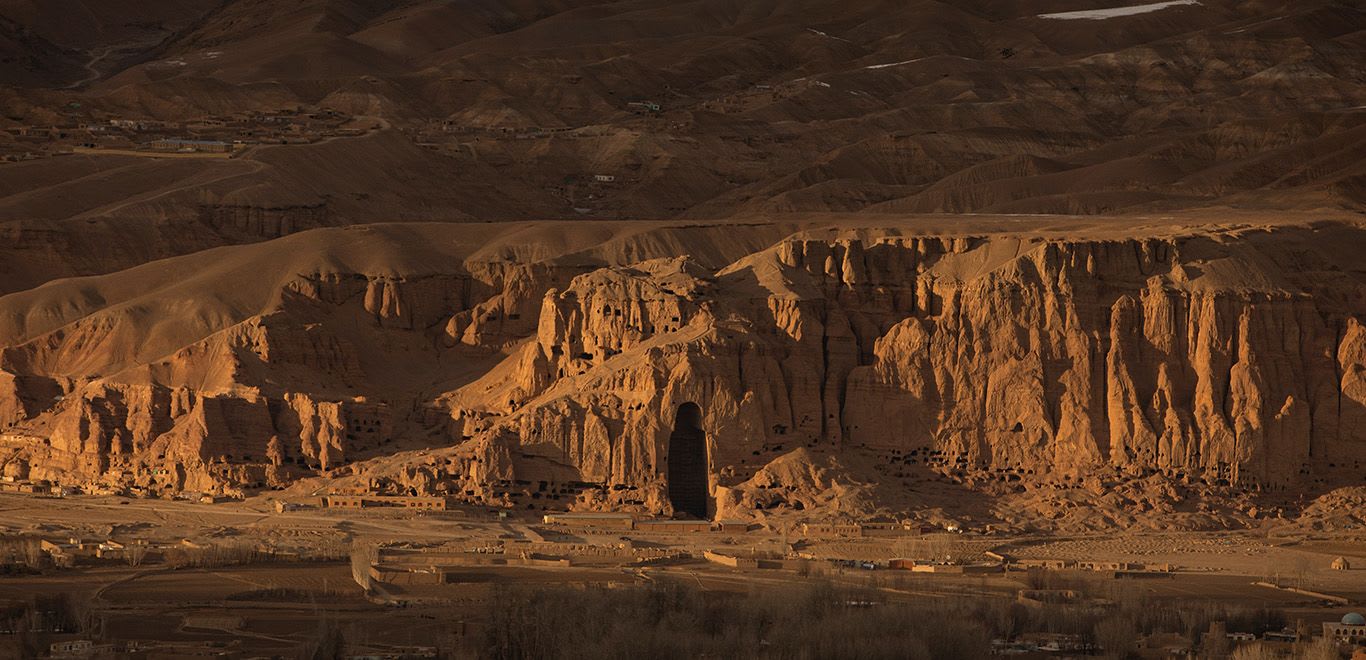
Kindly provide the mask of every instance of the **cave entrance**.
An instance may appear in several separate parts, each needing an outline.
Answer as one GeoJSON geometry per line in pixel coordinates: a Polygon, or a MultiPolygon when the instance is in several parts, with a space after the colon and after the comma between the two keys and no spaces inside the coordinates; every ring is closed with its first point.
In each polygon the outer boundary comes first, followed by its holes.
{"type": "Polygon", "coordinates": [[[702,427],[702,412],[697,404],[689,402],[679,405],[670,438],[667,459],[667,479],[669,500],[676,514],[683,514],[700,519],[708,519],[709,486],[706,435],[702,427]]]}

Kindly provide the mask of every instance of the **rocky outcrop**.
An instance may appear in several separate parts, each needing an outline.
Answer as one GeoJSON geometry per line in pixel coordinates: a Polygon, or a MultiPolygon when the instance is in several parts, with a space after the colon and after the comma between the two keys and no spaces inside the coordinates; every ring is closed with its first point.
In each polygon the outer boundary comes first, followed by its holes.
{"type": "Polygon", "coordinates": [[[326,202],[313,204],[279,205],[266,206],[247,204],[203,204],[198,207],[199,221],[226,235],[249,239],[276,238],[300,231],[331,225],[326,202]]]}
{"type": "Polygon", "coordinates": [[[581,480],[605,483],[617,504],[668,510],[667,501],[637,495],[662,492],[674,413],[683,403],[698,403],[704,411],[713,484],[718,490],[741,484],[774,457],[799,447],[863,454],[960,476],[975,472],[1038,483],[1078,483],[1099,469],[1139,477],[1157,474],[1188,483],[1260,491],[1302,489],[1359,478],[1361,359],[1363,283],[1313,246],[1313,232],[1249,232],[1211,236],[1108,240],[848,235],[829,240],[792,239],[723,271],[712,284],[687,296],[665,296],[657,274],[618,268],[582,276],[566,291],[547,294],[536,342],[523,350],[503,385],[457,397],[463,405],[481,397],[496,417],[493,429],[579,470],[581,480]]]}
{"type": "Polygon", "coordinates": [[[288,393],[277,398],[246,392],[211,397],[185,388],[171,389],[154,385],[93,384],[63,401],[38,427],[25,430],[36,440],[18,459],[27,477],[77,485],[133,486],[167,492],[266,487],[268,471],[279,484],[304,473],[334,469],[349,462],[352,454],[369,452],[388,442],[394,416],[390,407],[361,400],[319,401],[303,393],[288,393]]]}
{"type": "MultiPolygon", "coordinates": [[[[713,510],[736,516],[747,510],[854,515],[854,510],[905,511],[928,506],[914,484],[941,483],[994,498],[1030,489],[1116,493],[1107,500],[1178,514],[1186,491],[1274,497],[1346,486],[1360,479],[1360,448],[1366,445],[1366,289],[1352,256],[1366,234],[1351,224],[1129,236],[1113,232],[1091,238],[1011,233],[925,235],[896,227],[804,230],[737,259],[650,258],[605,265],[586,259],[470,259],[447,268],[405,272],[320,270],[287,278],[268,308],[154,360],[125,359],[100,378],[82,377],[80,365],[115,363],[82,355],[80,345],[107,346],[135,323],[107,310],[8,348],[0,392],[16,452],[6,471],[67,482],[136,484],[146,488],[217,490],[282,486],[305,474],[325,474],[363,490],[444,494],[484,503],[671,511],[668,469],[685,408],[696,407],[713,510]],[[1150,499],[1121,484],[1153,484],[1150,499]]],[[[1076,498],[1052,496],[1010,509],[1022,518],[1052,507],[1077,507],[1076,498]]],[[[686,243],[687,231],[671,228],[668,241],[686,243]]]]}
{"type": "Polygon", "coordinates": [[[11,471],[73,485],[132,486],[160,491],[236,489],[283,485],[304,474],[327,473],[413,441],[442,443],[463,429],[441,412],[433,415],[421,392],[423,378],[444,379],[443,353],[458,370],[461,359],[483,360],[534,332],[544,292],[586,269],[538,263],[468,261],[450,263],[443,272],[304,272],[285,279],[278,291],[262,297],[259,313],[237,320],[240,309],[211,307],[186,319],[158,317],[156,324],[145,323],[147,303],[109,305],[98,299],[92,312],[46,330],[4,348],[0,385],[0,411],[16,439],[11,471]],[[424,365],[421,374],[386,373],[386,386],[373,382],[392,356],[405,354],[424,365]],[[186,335],[197,338],[165,355],[159,352],[186,335]],[[412,378],[414,392],[393,389],[392,383],[412,378]]]}

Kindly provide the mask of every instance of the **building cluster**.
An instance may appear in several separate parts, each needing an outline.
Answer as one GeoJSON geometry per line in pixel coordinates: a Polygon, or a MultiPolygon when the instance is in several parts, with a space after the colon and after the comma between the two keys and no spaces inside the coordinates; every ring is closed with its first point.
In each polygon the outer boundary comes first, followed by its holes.
{"type": "MultiPolygon", "coordinates": [[[[1172,658],[1279,657],[1290,658],[1301,657],[1303,644],[1314,639],[1311,628],[1305,627],[1266,631],[1259,635],[1251,632],[1228,630],[1225,621],[1214,621],[1207,631],[1191,637],[1180,633],[1156,632],[1138,637],[1130,657],[1155,658],[1172,658]],[[1239,649],[1246,646],[1256,646],[1258,653],[1243,656],[1239,649]]],[[[1105,653],[1103,649],[1083,634],[1024,633],[1013,639],[992,640],[993,656],[1054,657],[1059,654],[1092,656],[1105,653]]],[[[1339,654],[1350,653],[1353,660],[1366,659],[1366,649],[1358,645],[1366,642],[1366,621],[1359,613],[1349,613],[1339,622],[1323,623],[1323,638],[1331,641],[1339,649],[1339,654]]],[[[1073,592],[1070,599],[1062,602],[1075,603],[1082,602],[1073,592]]]]}
{"type": "MultiPolygon", "coordinates": [[[[240,494],[209,493],[197,491],[177,491],[138,485],[128,485],[105,483],[81,486],[55,483],[44,479],[30,480],[7,476],[0,478],[0,494],[17,494],[44,497],[72,497],[82,495],[132,497],[144,498],[153,497],[210,504],[243,499],[240,494]]],[[[131,471],[111,471],[107,477],[126,482],[133,480],[137,475],[131,471]]],[[[153,470],[155,476],[159,470],[153,470]]]]}
{"type": "MultiPolygon", "coordinates": [[[[1243,631],[1228,631],[1224,622],[1213,622],[1206,633],[1201,636],[1200,644],[1201,650],[1219,649],[1233,651],[1242,646],[1255,644],[1264,651],[1284,657],[1295,657],[1298,646],[1315,638],[1313,630],[1302,623],[1298,628],[1287,627],[1281,630],[1266,631],[1260,635],[1243,631]]],[[[1366,658],[1366,618],[1357,612],[1351,612],[1334,621],[1321,623],[1321,638],[1329,641],[1341,651],[1350,652],[1353,659],[1366,658]]]]}
{"type": "Polygon", "coordinates": [[[952,574],[959,575],[999,573],[1006,569],[1003,564],[994,562],[976,562],[972,563],[942,562],[900,558],[890,560],[887,567],[891,569],[907,570],[919,573],[952,574]]]}
{"type": "Polygon", "coordinates": [[[308,144],[328,138],[364,135],[370,128],[354,126],[354,117],[332,109],[299,107],[270,113],[251,111],[179,121],[120,117],[82,110],[78,107],[68,109],[61,120],[49,125],[9,125],[0,136],[0,163],[72,154],[105,152],[123,154],[228,156],[254,145],[308,144]]]}
{"type": "Polygon", "coordinates": [[[0,479],[0,493],[6,493],[36,495],[54,495],[75,494],[80,491],[71,487],[65,487],[53,484],[46,480],[37,480],[33,481],[6,476],[0,479]]]}
{"type": "Polygon", "coordinates": [[[797,97],[811,90],[825,90],[831,87],[828,83],[808,78],[804,78],[775,84],[755,84],[745,89],[704,102],[700,106],[702,110],[722,114],[739,114],[797,97]]]}
{"type": "Polygon", "coordinates": [[[199,658],[219,660],[236,660],[244,657],[240,642],[128,640],[110,643],[98,643],[88,639],[73,637],[49,644],[47,657],[66,659],[95,658],[136,658],[142,660],[178,660],[188,658],[199,658]]]}
{"type": "Polygon", "coordinates": [[[146,147],[152,151],[172,153],[210,153],[227,154],[246,146],[241,142],[227,142],[220,140],[213,140],[174,138],[160,138],[146,143],[146,147]]]}
{"type": "Polygon", "coordinates": [[[638,566],[662,560],[687,558],[692,555],[684,550],[637,544],[624,539],[607,545],[522,540],[508,541],[492,547],[456,548],[443,547],[427,548],[409,548],[389,547],[379,548],[366,570],[370,584],[410,586],[421,585],[438,585],[459,582],[468,578],[471,567],[512,567],[567,568],[575,566],[638,566]]]}
{"type": "Polygon", "coordinates": [[[1011,569],[1024,570],[1036,569],[1055,570],[1078,570],[1109,573],[1120,575],[1131,573],[1156,573],[1161,574],[1173,572],[1175,568],[1172,564],[1163,562],[1153,563],[1112,561],[1049,559],[1020,559],[1005,557],[1005,561],[1011,569]]]}
{"type": "MultiPolygon", "coordinates": [[[[72,636],[48,644],[46,657],[61,659],[127,658],[141,660],[183,660],[189,658],[202,658],[208,660],[234,660],[263,657],[246,651],[239,639],[228,642],[183,640],[175,641],[141,639],[102,643],[81,637],[72,636]]],[[[353,643],[347,642],[342,656],[347,660],[422,660],[443,657],[434,646],[394,646],[353,643]]],[[[196,627],[189,624],[215,625],[213,620],[186,620],[187,627],[196,627]]]]}
{"type": "Polygon", "coordinates": [[[125,543],[110,539],[86,539],[73,537],[64,539],[40,541],[40,548],[50,559],[54,566],[62,568],[74,567],[79,563],[88,563],[95,560],[116,561],[125,561],[128,555],[137,552],[145,553],[152,548],[145,542],[136,542],[131,549],[125,543]]]}
{"type": "Polygon", "coordinates": [[[769,569],[801,570],[811,565],[814,560],[796,557],[768,555],[763,553],[754,553],[742,554],[709,550],[704,552],[703,556],[710,562],[727,567],[741,569],[756,569],[760,570],[769,569]]]}
{"type": "Polygon", "coordinates": [[[120,539],[109,538],[16,536],[0,540],[0,574],[25,574],[49,568],[64,569],[125,564],[132,567],[154,564],[165,564],[174,566],[242,563],[248,561],[266,561],[289,562],[336,558],[327,550],[313,552],[270,545],[229,542],[209,542],[187,538],[174,540],[120,539]]]}
{"type": "Polygon", "coordinates": [[[992,640],[993,655],[1012,656],[1024,656],[1030,654],[1042,654],[1049,656],[1061,654],[1065,657],[1073,657],[1077,655],[1094,655],[1098,649],[1095,644],[1091,642],[1083,635],[1062,633],[1027,633],[1014,640],[992,640]]]}
{"type": "Polygon", "coordinates": [[[584,565],[599,566],[638,566],[656,562],[689,558],[693,556],[689,550],[636,540],[618,535],[625,532],[644,535],[661,534],[744,533],[750,529],[750,523],[742,521],[667,520],[639,517],[628,513],[546,513],[542,519],[544,527],[526,528],[523,532],[526,538],[508,538],[490,546],[452,548],[448,547],[415,548],[409,547],[380,547],[368,565],[368,578],[372,584],[416,585],[438,585],[461,580],[471,566],[531,566],[547,568],[561,568],[584,565]],[[603,542],[587,542],[577,536],[585,532],[610,533],[610,540],[603,542]]]}
{"type": "Polygon", "coordinates": [[[377,495],[368,494],[366,495],[332,495],[324,496],[321,501],[323,506],[330,509],[357,509],[391,507],[433,511],[446,511],[449,505],[449,499],[441,496],[411,496],[377,495]]]}
{"type": "Polygon", "coordinates": [[[801,529],[802,535],[811,538],[861,538],[917,536],[933,532],[937,530],[932,526],[912,521],[901,521],[897,522],[824,522],[803,524],[801,529]]]}
{"type": "Polygon", "coordinates": [[[689,534],[709,532],[740,533],[747,531],[750,527],[750,523],[742,521],[671,520],[642,517],[629,513],[607,512],[565,512],[544,514],[541,521],[546,525],[582,529],[595,529],[689,534]]]}

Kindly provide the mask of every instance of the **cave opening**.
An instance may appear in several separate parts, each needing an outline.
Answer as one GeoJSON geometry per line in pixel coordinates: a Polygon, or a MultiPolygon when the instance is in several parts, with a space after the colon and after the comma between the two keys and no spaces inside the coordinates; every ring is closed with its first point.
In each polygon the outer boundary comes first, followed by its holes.
{"type": "Polygon", "coordinates": [[[701,519],[708,519],[709,481],[706,436],[702,423],[702,412],[696,403],[686,402],[677,409],[668,448],[667,463],[668,497],[675,513],[701,519]]]}

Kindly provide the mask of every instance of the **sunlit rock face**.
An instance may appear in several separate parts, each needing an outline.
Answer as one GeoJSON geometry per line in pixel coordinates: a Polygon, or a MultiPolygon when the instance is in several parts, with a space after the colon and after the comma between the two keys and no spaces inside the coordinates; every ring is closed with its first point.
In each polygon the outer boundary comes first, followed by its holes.
{"type": "Polygon", "coordinates": [[[542,499],[542,504],[670,512],[669,451],[681,408],[697,405],[706,446],[705,475],[713,513],[762,506],[784,488],[783,502],[819,509],[832,478],[815,464],[855,457],[947,475],[977,474],[1000,482],[1076,484],[1097,473],[1269,492],[1327,487],[1360,479],[1359,449],[1366,445],[1366,295],[1353,259],[1366,234],[1351,225],[1328,225],[1190,232],[1094,232],[1065,237],[1022,232],[916,233],[893,223],[886,227],[770,228],[728,246],[717,228],[642,231],[604,257],[528,250],[496,259],[433,259],[405,271],[380,264],[288,275],[261,293],[256,305],[186,310],[195,317],[148,324],[137,304],[106,301],[43,329],[32,321],[5,347],[0,407],[8,427],[9,474],[83,484],[128,484],[163,490],[251,491],[318,474],[354,478],[370,489],[447,494],[490,504],[542,499]]]}

